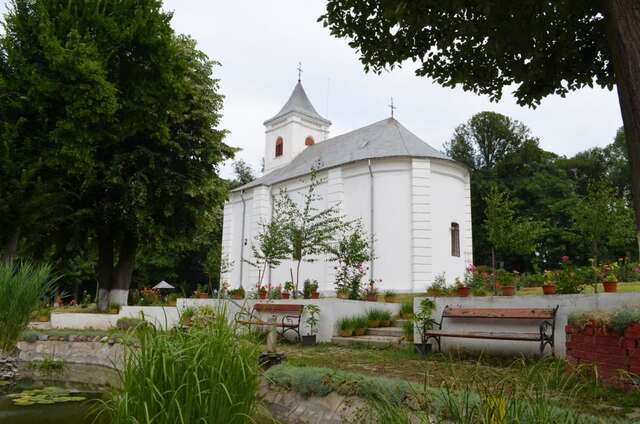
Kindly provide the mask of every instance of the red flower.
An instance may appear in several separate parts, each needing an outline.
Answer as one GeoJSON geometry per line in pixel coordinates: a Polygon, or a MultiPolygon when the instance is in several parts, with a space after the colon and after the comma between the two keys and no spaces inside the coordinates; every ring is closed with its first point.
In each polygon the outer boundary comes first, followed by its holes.
{"type": "Polygon", "coordinates": [[[568,263],[570,259],[569,256],[565,255],[561,257],[561,259],[564,264],[568,263]]]}

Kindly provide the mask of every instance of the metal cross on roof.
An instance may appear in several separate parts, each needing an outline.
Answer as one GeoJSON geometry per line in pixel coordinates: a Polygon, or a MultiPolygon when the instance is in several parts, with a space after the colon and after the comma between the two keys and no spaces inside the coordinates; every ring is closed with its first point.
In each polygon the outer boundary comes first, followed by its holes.
{"type": "Polygon", "coordinates": [[[394,106],[393,100],[393,97],[391,97],[389,106],[391,111],[391,115],[392,119],[394,116],[394,112],[396,108],[398,107],[394,106]]]}
{"type": "Polygon", "coordinates": [[[297,70],[298,70],[298,82],[302,81],[301,80],[301,75],[302,71],[301,62],[299,62],[297,70]]]}

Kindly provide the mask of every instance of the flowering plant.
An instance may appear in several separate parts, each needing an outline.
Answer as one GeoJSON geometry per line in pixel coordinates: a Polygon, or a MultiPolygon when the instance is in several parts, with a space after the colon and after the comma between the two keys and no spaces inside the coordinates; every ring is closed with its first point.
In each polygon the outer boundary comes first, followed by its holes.
{"type": "Polygon", "coordinates": [[[545,270],[543,274],[544,278],[544,285],[554,285],[555,279],[555,274],[553,271],[549,270],[545,270]]]}
{"type": "Polygon", "coordinates": [[[619,265],[615,263],[604,264],[600,269],[598,276],[601,281],[606,282],[618,282],[617,272],[619,265]]]}
{"type": "Polygon", "coordinates": [[[368,284],[364,287],[362,294],[363,294],[363,297],[373,296],[377,296],[378,294],[378,288],[375,286],[383,281],[381,279],[377,280],[371,279],[368,284]]]}

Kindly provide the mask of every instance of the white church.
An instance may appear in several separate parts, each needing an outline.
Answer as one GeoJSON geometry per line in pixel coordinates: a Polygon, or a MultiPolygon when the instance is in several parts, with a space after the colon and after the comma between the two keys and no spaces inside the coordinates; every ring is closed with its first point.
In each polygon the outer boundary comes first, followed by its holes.
{"type": "MultiPolygon", "coordinates": [[[[223,257],[233,264],[220,278],[232,288],[242,287],[251,291],[258,281],[258,271],[242,259],[251,259],[251,245],[260,228],[259,223],[269,221],[274,198],[284,186],[294,200],[308,188],[310,168],[320,166],[318,176],[322,183],[317,190],[321,197],[319,209],[335,203],[348,219],[360,218],[365,228],[374,238],[375,259],[370,266],[368,279],[382,280],[378,289],[400,292],[424,292],[437,275],[443,274],[449,284],[457,277],[463,277],[466,267],[472,263],[472,239],[469,171],[466,166],[449,158],[420,139],[392,117],[335,137],[329,137],[331,122],[320,115],[312,105],[299,80],[288,100],[276,115],[264,122],[265,134],[264,176],[231,192],[225,207],[222,245],[223,257]]],[[[323,259],[302,263],[300,282],[308,278],[318,280],[323,293],[334,292],[334,264],[323,259]]],[[[264,278],[263,283],[281,284],[290,279],[291,262],[286,261],[264,278]]]]}

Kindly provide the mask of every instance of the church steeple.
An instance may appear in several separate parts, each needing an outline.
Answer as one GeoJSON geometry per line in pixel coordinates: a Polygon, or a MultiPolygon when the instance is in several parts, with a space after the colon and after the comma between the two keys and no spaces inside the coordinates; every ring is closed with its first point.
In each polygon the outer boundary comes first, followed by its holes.
{"type": "Polygon", "coordinates": [[[327,138],[331,122],[316,111],[305,91],[300,80],[298,80],[288,100],[277,114],[264,122],[266,135],[265,155],[264,159],[265,167],[265,173],[285,165],[306,148],[314,143],[323,141],[327,138]]]}

